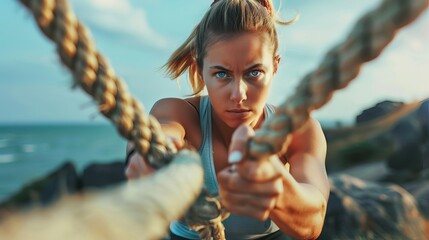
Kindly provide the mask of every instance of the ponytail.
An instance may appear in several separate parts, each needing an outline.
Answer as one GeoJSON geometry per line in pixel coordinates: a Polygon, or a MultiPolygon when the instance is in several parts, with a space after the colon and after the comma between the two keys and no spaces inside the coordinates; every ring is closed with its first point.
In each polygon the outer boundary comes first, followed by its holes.
{"type": "Polygon", "coordinates": [[[204,88],[204,84],[202,79],[199,73],[199,69],[197,64],[195,50],[195,44],[198,26],[196,26],[190,35],[186,40],[170,57],[167,62],[164,66],[167,76],[174,80],[177,80],[179,76],[188,70],[190,83],[193,91],[193,95],[198,95],[204,88]]]}

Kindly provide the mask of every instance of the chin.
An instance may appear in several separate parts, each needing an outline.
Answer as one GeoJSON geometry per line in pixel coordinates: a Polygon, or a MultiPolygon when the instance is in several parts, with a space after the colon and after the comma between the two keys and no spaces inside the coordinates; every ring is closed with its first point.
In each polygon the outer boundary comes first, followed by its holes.
{"type": "Polygon", "coordinates": [[[252,124],[255,122],[250,119],[247,120],[233,121],[226,122],[227,125],[232,128],[237,128],[242,125],[248,125],[252,127],[253,128],[255,124],[252,124]]]}

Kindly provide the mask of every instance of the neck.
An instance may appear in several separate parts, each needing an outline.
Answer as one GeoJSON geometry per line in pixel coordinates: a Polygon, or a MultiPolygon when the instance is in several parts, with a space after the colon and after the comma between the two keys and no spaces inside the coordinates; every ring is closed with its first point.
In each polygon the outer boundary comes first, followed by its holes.
{"type": "Polygon", "coordinates": [[[212,122],[213,126],[212,126],[214,131],[211,132],[215,133],[219,137],[224,146],[228,149],[230,144],[232,135],[235,130],[235,128],[232,128],[225,124],[224,120],[223,122],[213,111],[212,118],[212,122]]]}

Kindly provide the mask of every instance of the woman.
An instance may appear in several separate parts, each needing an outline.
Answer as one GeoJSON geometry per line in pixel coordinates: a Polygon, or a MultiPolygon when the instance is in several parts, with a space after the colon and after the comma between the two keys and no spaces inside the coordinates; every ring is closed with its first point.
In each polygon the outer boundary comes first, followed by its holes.
{"type": "MultiPolygon", "coordinates": [[[[185,99],[170,98],[160,100],[152,107],[151,114],[159,120],[166,135],[174,139],[179,146],[186,142],[198,149],[202,157],[205,174],[205,185],[211,191],[220,195],[222,205],[233,214],[224,221],[227,239],[285,239],[285,235],[300,239],[313,239],[318,237],[322,229],[329,192],[329,187],[325,166],[326,144],[320,125],[313,119],[301,130],[293,134],[285,152],[255,161],[243,159],[246,152],[246,143],[263,121],[273,113],[274,108],[266,104],[273,78],[277,70],[280,58],[277,54],[278,42],[275,26],[276,20],[271,1],[247,0],[220,0],[214,2],[185,43],[174,53],[166,64],[167,71],[174,80],[188,70],[195,96],[185,99]],[[205,87],[207,91],[208,96],[198,96],[205,87]],[[231,163],[235,166],[231,172],[231,163]]],[[[131,179],[154,172],[140,156],[133,154],[126,170],[127,177],[131,179]]],[[[172,239],[198,239],[198,234],[190,230],[181,222],[173,222],[170,227],[172,239]]]]}

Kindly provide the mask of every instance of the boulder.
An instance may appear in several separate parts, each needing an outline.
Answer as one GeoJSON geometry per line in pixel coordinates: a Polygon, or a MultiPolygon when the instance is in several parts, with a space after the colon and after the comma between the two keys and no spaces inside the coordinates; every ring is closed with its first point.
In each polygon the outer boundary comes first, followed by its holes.
{"type": "Polygon", "coordinates": [[[429,99],[419,102],[417,101],[405,104],[401,103],[402,107],[398,107],[397,111],[392,112],[387,116],[378,118],[376,121],[372,121],[365,124],[359,124],[346,128],[333,129],[325,130],[325,134],[329,134],[328,142],[327,167],[330,173],[371,162],[385,162],[388,167],[396,173],[399,171],[406,171],[415,174],[426,168],[429,168],[429,99]]]}
{"type": "Polygon", "coordinates": [[[402,102],[386,100],[378,103],[374,106],[370,108],[363,110],[356,118],[356,124],[372,121],[372,120],[380,118],[389,114],[393,112],[399,108],[405,103],[402,102]]]}
{"type": "Polygon", "coordinates": [[[420,105],[418,109],[396,123],[389,133],[389,136],[395,147],[395,151],[387,158],[387,164],[390,168],[395,170],[416,172],[417,173],[424,169],[429,168],[429,100],[425,100],[420,105]]]}
{"type": "Polygon", "coordinates": [[[125,181],[126,179],[124,172],[124,164],[121,160],[116,162],[106,163],[97,163],[91,164],[84,169],[81,179],[83,188],[99,188],[114,185],[121,182],[125,181]]]}
{"type": "Polygon", "coordinates": [[[36,204],[44,206],[49,204],[56,200],[62,195],[75,193],[81,189],[81,185],[75,166],[70,162],[66,162],[46,176],[30,183],[25,186],[18,192],[0,204],[0,208],[16,208],[29,207],[36,204]]]}
{"type": "MultiPolygon", "coordinates": [[[[423,178],[417,179],[413,181],[406,183],[402,185],[405,189],[413,195],[418,205],[420,212],[425,219],[428,220],[429,218],[429,176],[423,176],[423,178]]],[[[429,221],[426,222],[429,223],[429,221]]]]}
{"type": "Polygon", "coordinates": [[[426,239],[425,224],[426,220],[419,211],[415,198],[408,192],[398,185],[380,183],[365,181],[346,175],[335,175],[330,178],[331,190],[324,227],[321,235],[319,239],[426,239]]]}

